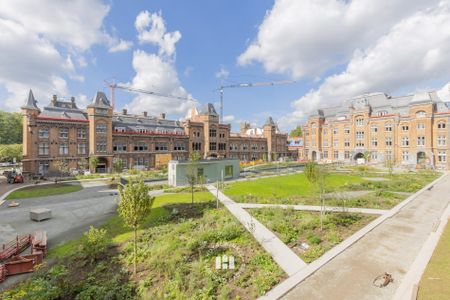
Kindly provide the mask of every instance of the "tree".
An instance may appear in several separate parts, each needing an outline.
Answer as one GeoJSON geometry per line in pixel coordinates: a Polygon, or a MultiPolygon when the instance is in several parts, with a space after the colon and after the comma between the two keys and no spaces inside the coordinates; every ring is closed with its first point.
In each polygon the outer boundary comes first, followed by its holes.
{"type": "Polygon", "coordinates": [[[116,159],[114,159],[113,164],[113,168],[116,173],[118,173],[122,172],[122,171],[124,167],[124,161],[122,159],[118,158],[116,159]]]}
{"type": "Polygon", "coordinates": [[[394,164],[393,160],[389,158],[385,161],[385,165],[388,170],[389,176],[391,177],[393,172],[394,164]]]}
{"type": "Polygon", "coordinates": [[[321,232],[323,229],[323,220],[325,205],[324,199],[324,195],[326,183],[326,179],[328,172],[324,166],[319,166],[316,162],[312,161],[308,161],[305,166],[304,172],[305,176],[310,183],[317,188],[319,195],[319,199],[321,204],[320,219],[320,226],[321,232]]]}
{"type": "Polygon", "coordinates": [[[120,185],[118,188],[120,200],[118,207],[118,213],[119,215],[127,226],[132,228],[134,232],[134,273],[136,276],[137,262],[137,230],[145,218],[150,213],[154,198],[149,195],[150,188],[141,179],[137,181],[132,180],[124,186],[120,185]]]}
{"type": "MultiPolygon", "coordinates": [[[[69,171],[68,161],[64,159],[59,159],[61,160],[56,160],[54,163],[55,168],[58,170],[58,175],[62,176],[63,175],[68,173],[69,171]]],[[[55,184],[57,181],[57,179],[55,179],[55,184]]]]}
{"type": "Polygon", "coordinates": [[[94,157],[90,157],[89,160],[90,167],[92,168],[94,173],[95,173],[95,171],[98,165],[99,161],[98,157],[92,156],[94,157]]]}
{"type": "Polygon", "coordinates": [[[291,137],[302,137],[302,135],[303,135],[301,126],[298,126],[292,130],[291,131],[289,135],[291,137]]]}
{"type": "Polygon", "coordinates": [[[189,162],[186,169],[186,173],[185,177],[187,182],[190,187],[191,191],[191,204],[195,203],[194,202],[194,191],[195,187],[199,180],[198,169],[198,161],[200,160],[201,156],[199,152],[195,151],[190,154],[189,158],[189,162]]]}
{"type": "Polygon", "coordinates": [[[10,144],[8,145],[0,145],[0,162],[11,162],[15,157],[19,162],[22,158],[23,152],[21,144],[10,144]]]}
{"type": "Polygon", "coordinates": [[[22,129],[23,131],[22,122],[22,115],[19,113],[12,113],[0,111],[0,144],[22,144],[22,129]]]}
{"type": "Polygon", "coordinates": [[[89,163],[86,158],[81,158],[78,162],[78,167],[83,170],[87,169],[89,165],[89,163]]]}
{"type": "Polygon", "coordinates": [[[91,225],[89,231],[85,232],[82,241],[82,249],[86,257],[92,262],[99,258],[103,254],[106,252],[107,247],[109,243],[109,239],[106,229],[96,228],[91,225]]]}

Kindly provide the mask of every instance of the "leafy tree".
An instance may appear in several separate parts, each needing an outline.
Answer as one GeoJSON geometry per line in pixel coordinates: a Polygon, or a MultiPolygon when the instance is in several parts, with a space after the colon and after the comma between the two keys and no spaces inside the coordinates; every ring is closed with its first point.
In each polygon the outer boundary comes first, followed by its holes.
{"type": "MultiPolygon", "coordinates": [[[[68,161],[64,159],[59,159],[61,160],[56,160],[54,163],[55,168],[58,170],[58,175],[62,176],[63,175],[68,173],[69,171],[68,161]]],[[[57,181],[57,179],[55,179],[55,184],[57,181]]]]}
{"type": "Polygon", "coordinates": [[[89,163],[87,159],[85,158],[81,158],[78,162],[78,167],[83,170],[87,169],[89,165],[89,163]]]}
{"type": "Polygon", "coordinates": [[[11,162],[15,157],[18,161],[22,160],[23,151],[22,146],[22,144],[10,144],[6,145],[0,145],[0,162],[11,162]]]}
{"type": "Polygon", "coordinates": [[[122,172],[122,171],[124,167],[124,161],[122,159],[118,158],[113,161],[113,167],[114,171],[118,173],[122,172]]]}
{"type": "Polygon", "coordinates": [[[22,122],[22,115],[19,113],[12,113],[0,111],[0,144],[22,144],[22,129],[23,131],[22,122]]]}
{"type": "Polygon", "coordinates": [[[89,160],[90,167],[92,168],[94,173],[95,173],[96,169],[98,165],[99,161],[98,157],[94,156],[92,157],[90,157],[89,160]]]}
{"type": "Polygon", "coordinates": [[[291,137],[302,137],[303,135],[301,126],[298,126],[292,130],[291,131],[289,135],[291,137]]]}
{"type": "Polygon", "coordinates": [[[324,195],[326,184],[326,179],[328,172],[324,166],[319,166],[316,162],[312,161],[308,161],[305,166],[304,173],[308,181],[318,190],[320,203],[321,203],[320,220],[320,224],[321,232],[323,229],[323,221],[325,205],[325,200],[324,195]]]}
{"type": "Polygon", "coordinates": [[[186,175],[185,175],[187,182],[190,187],[191,191],[191,202],[193,205],[194,201],[194,191],[195,187],[199,181],[198,170],[198,161],[199,161],[201,157],[200,152],[196,151],[191,153],[189,159],[189,163],[187,166],[186,171],[186,175]]]}
{"type": "Polygon", "coordinates": [[[118,211],[119,215],[127,226],[133,228],[134,234],[134,274],[136,274],[137,262],[137,230],[146,217],[150,213],[154,198],[149,195],[150,188],[141,179],[137,181],[131,181],[124,186],[120,185],[118,189],[119,191],[120,201],[118,207],[118,211]]]}

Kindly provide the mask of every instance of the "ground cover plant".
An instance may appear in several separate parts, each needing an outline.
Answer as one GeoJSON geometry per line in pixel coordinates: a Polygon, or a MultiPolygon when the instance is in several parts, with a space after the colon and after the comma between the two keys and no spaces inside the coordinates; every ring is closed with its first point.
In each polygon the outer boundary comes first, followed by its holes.
{"type": "Polygon", "coordinates": [[[320,218],[319,213],[314,212],[296,211],[291,209],[275,208],[264,208],[260,209],[249,209],[248,211],[252,216],[263,224],[272,231],[307,263],[311,262],[318,258],[327,251],[355,232],[363,227],[376,218],[376,216],[371,215],[347,213],[325,213],[323,221],[323,230],[320,230],[320,218]],[[302,243],[306,244],[309,248],[302,246],[302,243]]]}
{"type": "Polygon", "coordinates": [[[11,200],[28,198],[43,197],[70,193],[78,191],[82,189],[82,186],[77,184],[63,184],[59,184],[39,185],[25,187],[21,189],[15,191],[8,195],[6,199],[11,200]]]}
{"type": "MultiPolygon", "coordinates": [[[[102,256],[95,247],[96,258],[93,264],[78,256],[83,238],[50,249],[49,256],[56,264],[52,267],[44,268],[29,280],[8,292],[6,299],[61,299],[128,299],[133,298],[156,299],[253,299],[263,294],[287,276],[272,259],[233,216],[223,207],[216,209],[214,195],[206,192],[198,192],[195,196],[195,203],[191,204],[191,193],[167,194],[155,197],[153,208],[138,233],[137,276],[132,276],[133,248],[133,231],[123,225],[121,219],[116,215],[101,227],[106,231],[110,243],[102,256]],[[215,270],[215,257],[226,254],[235,256],[235,270],[215,270]],[[34,298],[38,291],[47,291],[44,298],[34,298]],[[63,284],[71,281],[70,289],[63,284]],[[67,294],[62,294],[62,290],[67,290],[67,294]],[[55,267],[59,270],[55,276],[55,267]]],[[[94,241],[103,240],[93,232],[89,237],[94,241]]],[[[89,253],[93,252],[91,247],[86,247],[89,253]]]]}
{"type": "Polygon", "coordinates": [[[418,292],[418,299],[430,300],[435,299],[447,299],[450,294],[450,257],[449,253],[450,245],[450,223],[448,223],[443,233],[428,265],[421,279],[418,292]]]}

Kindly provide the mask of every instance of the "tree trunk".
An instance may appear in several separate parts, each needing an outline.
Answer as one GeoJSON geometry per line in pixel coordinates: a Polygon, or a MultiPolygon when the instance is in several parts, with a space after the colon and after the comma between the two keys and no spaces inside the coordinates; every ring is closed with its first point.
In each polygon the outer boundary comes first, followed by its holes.
{"type": "Polygon", "coordinates": [[[137,228],[135,225],[134,230],[134,268],[133,270],[135,276],[137,272],[137,228]]]}

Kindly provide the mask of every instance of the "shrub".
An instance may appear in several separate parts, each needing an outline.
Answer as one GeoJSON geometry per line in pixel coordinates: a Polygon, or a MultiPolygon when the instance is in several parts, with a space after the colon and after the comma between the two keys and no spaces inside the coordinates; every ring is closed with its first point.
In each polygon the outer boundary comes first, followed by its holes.
{"type": "Polygon", "coordinates": [[[106,252],[107,247],[109,243],[109,239],[107,235],[107,231],[105,229],[101,229],[91,226],[89,230],[84,235],[82,241],[82,249],[83,253],[88,260],[93,261],[97,259],[106,252]]]}
{"type": "Polygon", "coordinates": [[[307,239],[311,244],[316,245],[320,244],[322,242],[321,238],[316,235],[313,233],[311,233],[307,238],[307,239]]]}

